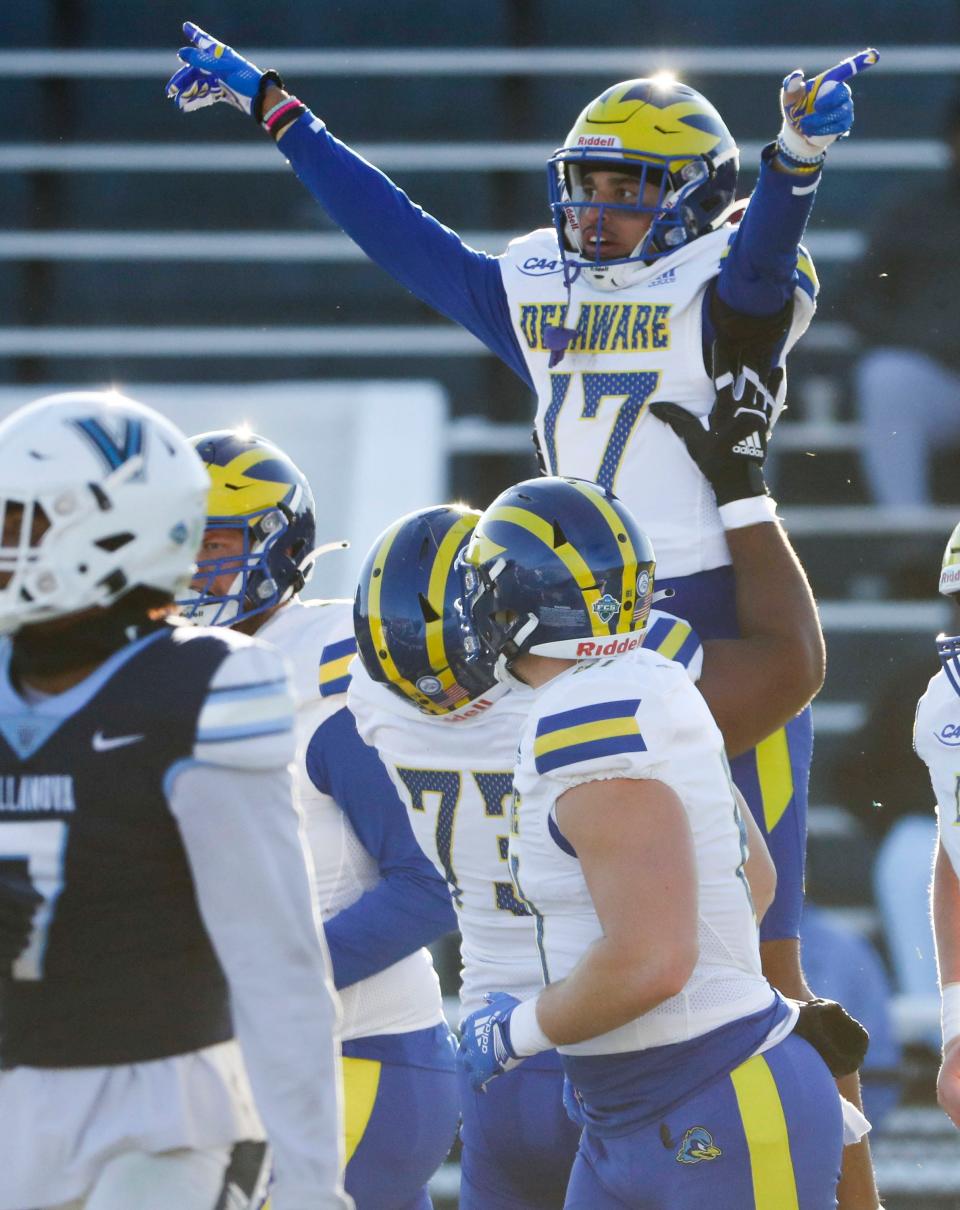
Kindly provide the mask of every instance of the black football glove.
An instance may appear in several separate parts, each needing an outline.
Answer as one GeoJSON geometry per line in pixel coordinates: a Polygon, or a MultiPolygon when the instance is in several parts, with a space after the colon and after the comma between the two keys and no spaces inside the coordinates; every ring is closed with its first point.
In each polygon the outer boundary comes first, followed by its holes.
{"type": "Polygon", "coordinates": [[[691,457],[714,489],[718,507],[742,499],[767,495],[763,471],[771,423],[780,405],[778,397],[784,375],[782,367],[776,366],[763,376],[726,349],[718,340],[713,347],[713,379],[717,394],[705,429],[699,418],[677,404],[664,402],[650,404],[651,413],[670,427],[684,443],[691,457]]]}
{"type": "Polygon", "coordinates": [[[5,875],[0,869],[0,975],[9,973],[13,964],[27,946],[32,929],[34,915],[43,898],[26,876],[18,873],[5,875]]]}
{"type": "Polygon", "coordinates": [[[812,1045],[818,1052],[835,1078],[846,1076],[859,1069],[867,1052],[869,1041],[869,1032],[836,1001],[817,998],[809,1002],[800,1004],[798,1021],[794,1032],[812,1045]]]}

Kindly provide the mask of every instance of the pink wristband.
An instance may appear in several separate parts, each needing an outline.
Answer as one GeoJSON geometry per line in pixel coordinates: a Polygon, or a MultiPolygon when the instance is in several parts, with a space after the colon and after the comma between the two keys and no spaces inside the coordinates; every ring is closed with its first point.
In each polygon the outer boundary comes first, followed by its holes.
{"type": "Polygon", "coordinates": [[[262,124],[267,131],[271,133],[278,123],[282,120],[283,116],[296,109],[303,109],[302,103],[296,98],[289,98],[275,106],[264,116],[262,124]]]}

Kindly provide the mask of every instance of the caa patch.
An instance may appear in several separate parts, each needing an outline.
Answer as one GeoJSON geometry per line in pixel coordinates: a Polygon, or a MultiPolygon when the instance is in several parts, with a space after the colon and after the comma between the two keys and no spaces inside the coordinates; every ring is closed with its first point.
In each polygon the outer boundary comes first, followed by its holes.
{"type": "Polygon", "coordinates": [[[710,1132],[701,1126],[696,1126],[687,1130],[675,1159],[681,1164],[693,1164],[717,1158],[722,1154],[721,1149],[716,1145],[710,1132]]]}
{"type": "Polygon", "coordinates": [[[947,723],[939,733],[935,733],[935,738],[943,745],[952,747],[956,746],[960,746],[960,724],[947,723]]]}
{"type": "Polygon", "coordinates": [[[528,276],[542,276],[560,272],[562,268],[562,261],[558,259],[549,259],[537,257],[528,257],[518,268],[520,272],[528,276]]]}

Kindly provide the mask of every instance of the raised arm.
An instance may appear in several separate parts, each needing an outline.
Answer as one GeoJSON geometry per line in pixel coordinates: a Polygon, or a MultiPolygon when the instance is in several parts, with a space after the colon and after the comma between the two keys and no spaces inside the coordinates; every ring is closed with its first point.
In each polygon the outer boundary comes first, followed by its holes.
{"type": "Polygon", "coordinates": [[[470,331],[526,382],[530,380],[510,319],[498,259],[464,244],[458,235],[416,205],[387,176],[333,136],[301,102],[282,88],[278,73],[262,70],[188,21],[183,29],[191,44],[179,53],[185,66],[168,81],[167,94],[185,113],[223,100],[253,117],[276,141],[295,173],[330,218],[377,264],[429,306],[470,331]]]}

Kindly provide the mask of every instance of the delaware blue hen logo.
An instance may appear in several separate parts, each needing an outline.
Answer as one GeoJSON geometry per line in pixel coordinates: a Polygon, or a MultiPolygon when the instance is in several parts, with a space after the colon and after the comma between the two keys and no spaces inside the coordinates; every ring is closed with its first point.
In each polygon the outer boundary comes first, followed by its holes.
{"type": "Polygon", "coordinates": [[[677,1161],[683,1164],[693,1164],[719,1157],[722,1153],[721,1149],[716,1145],[710,1132],[703,1127],[698,1126],[687,1129],[676,1157],[677,1161]]]}

